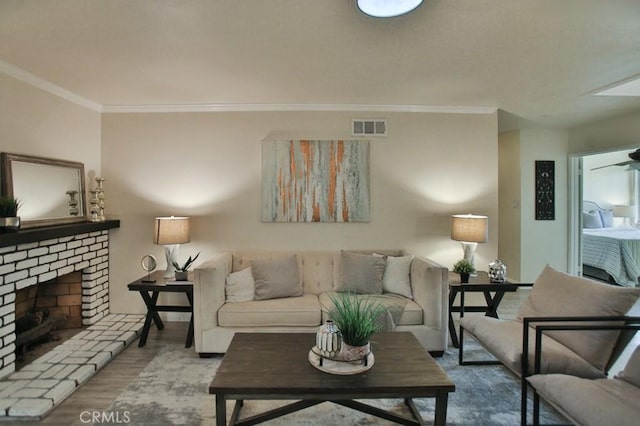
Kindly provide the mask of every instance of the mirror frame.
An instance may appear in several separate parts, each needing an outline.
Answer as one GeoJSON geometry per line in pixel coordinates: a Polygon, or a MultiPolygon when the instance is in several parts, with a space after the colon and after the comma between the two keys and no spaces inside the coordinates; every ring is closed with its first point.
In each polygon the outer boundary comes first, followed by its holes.
{"type": "Polygon", "coordinates": [[[82,207],[81,215],[70,217],[63,217],[27,220],[23,220],[21,227],[26,228],[82,222],[86,222],[88,217],[86,200],[84,164],[79,162],[70,161],[18,154],[4,153],[0,153],[0,160],[2,164],[1,176],[2,180],[2,194],[6,196],[15,196],[19,199],[19,194],[14,194],[13,176],[12,167],[13,162],[22,162],[69,168],[78,170],[80,177],[79,188],[78,188],[81,198],[78,205],[82,207]]]}

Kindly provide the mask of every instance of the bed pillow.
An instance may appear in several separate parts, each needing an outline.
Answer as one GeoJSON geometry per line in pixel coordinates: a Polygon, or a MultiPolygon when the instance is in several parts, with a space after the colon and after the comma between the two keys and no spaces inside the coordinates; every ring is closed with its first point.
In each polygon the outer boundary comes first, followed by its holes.
{"type": "Polygon", "coordinates": [[[295,297],[303,295],[303,289],[299,280],[298,271],[298,263],[295,255],[277,259],[255,259],[251,261],[251,266],[253,277],[255,281],[255,291],[254,300],[263,300],[288,297],[295,297]]]}
{"type": "Polygon", "coordinates": [[[386,265],[383,276],[382,287],[383,293],[391,293],[401,295],[410,299],[413,299],[410,276],[410,270],[413,256],[409,255],[405,256],[385,256],[380,254],[374,253],[374,256],[382,257],[386,258],[386,265]]]}
{"type": "Polygon", "coordinates": [[[596,228],[603,228],[601,214],[597,211],[583,211],[583,228],[587,228],[591,229],[596,228]]]}
{"type": "Polygon", "coordinates": [[[357,294],[382,294],[382,284],[386,263],[385,258],[376,256],[346,251],[341,251],[342,276],[340,281],[336,287],[336,291],[349,292],[353,292],[357,294]]]}
{"type": "MultiPolygon", "coordinates": [[[[531,317],[564,316],[620,316],[625,315],[637,300],[640,293],[640,288],[624,288],[601,283],[588,279],[571,275],[557,270],[547,265],[535,282],[528,297],[523,303],[518,313],[518,318],[531,317]]],[[[603,330],[586,332],[566,331],[549,331],[545,333],[572,350],[600,370],[604,370],[619,336],[619,331],[603,330]]]]}
{"type": "Polygon", "coordinates": [[[599,213],[601,218],[602,226],[603,227],[613,227],[613,211],[611,210],[600,210],[599,213]]]}
{"type": "Polygon", "coordinates": [[[226,279],[225,294],[226,292],[226,302],[237,302],[250,301],[254,299],[255,287],[255,283],[252,274],[251,267],[229,274],[226,279]]]}

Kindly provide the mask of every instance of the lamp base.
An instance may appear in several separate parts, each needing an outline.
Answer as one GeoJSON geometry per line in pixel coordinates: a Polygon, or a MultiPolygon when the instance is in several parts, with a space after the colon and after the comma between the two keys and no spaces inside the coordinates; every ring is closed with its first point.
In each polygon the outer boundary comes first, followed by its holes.
{"type": "MultiPolygon", "coordinates": [[[[464,255],[464,259],[468,261],[473,265],[475,266],[474,260],[475,256],[475,251],[477,247],[478,243],[474,242],[461,242],[461,243],[463,250],[464,255]]],[[[470,276],[476,277],[477,273],[473,272],[475,273],[470,274],[470,276]]]]}
{"type": "Polygon", "coordinates": [[[164,278],[175,278],[175,268],[173,265],[173,261],[177,261],[179,250],[180,244],[175,244],[173,245],[165,245],[164,247],[165,255],[167,266],[164,276],[164,278]]]}

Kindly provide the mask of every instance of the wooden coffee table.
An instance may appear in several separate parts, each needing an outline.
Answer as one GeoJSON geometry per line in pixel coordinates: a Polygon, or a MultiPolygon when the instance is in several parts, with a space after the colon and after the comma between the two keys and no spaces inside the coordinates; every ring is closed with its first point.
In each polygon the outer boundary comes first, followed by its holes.
{"type": "Polygon", "coordinates": [[[226,424],[226,400],[236,400],[229,424],[238,425],[249,425],[266,421],[328,401],[401,424],[416,425],[425,424],[411,398],[435,397],[435,425],[446,425],[448,393],[455,391],[455,385],[417,340],[411,332],[376,333],[372,340],[372,350],[376,362],[370,370],[356,375],[336,375],[323,372],[312,366],[308,360],[308,353],[315,342],[315,333],[236,333],[209,387],[209,394],[216,394],[216,425],[221,426],[226,424]],[[280,400],[284,399],[300,401],[248,418],[238,420],[244,400],[280,400]],[[355,399],[374,399],[403,398],[415,418],[404,417],[354,400],[355,399]]]}

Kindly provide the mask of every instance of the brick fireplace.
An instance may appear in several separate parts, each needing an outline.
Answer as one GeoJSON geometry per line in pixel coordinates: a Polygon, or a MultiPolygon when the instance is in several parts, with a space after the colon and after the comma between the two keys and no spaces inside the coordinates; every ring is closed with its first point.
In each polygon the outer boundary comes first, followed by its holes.
{"type": "Polygon", "coordinates": [[[87,223],[54,227],[43,231],[35,230],[20,231],[15,234],[3,234],[0,239],[0,379],[15,371],[15,350],[16,292],[54,280],[62,282],[62,289],[76,288],[80,290],[80,295],[46,294],[64,292],[59,288],[46,290],[43,296],[49,303],[53,303],[53,299],[62,299],[62,305],[53,309],[68,314],[68,318],[72,318],[74,312],[78,326],[90,326],[109,314],[109,229],[120,226],[118,221],[101,225],[87,223]],[[74,308],[71,303],[74,298],[80,298],[80,305],[74,308]],[[79,282],[70,284],[67,280],[74,280],[74,272],[79,282]]]}

